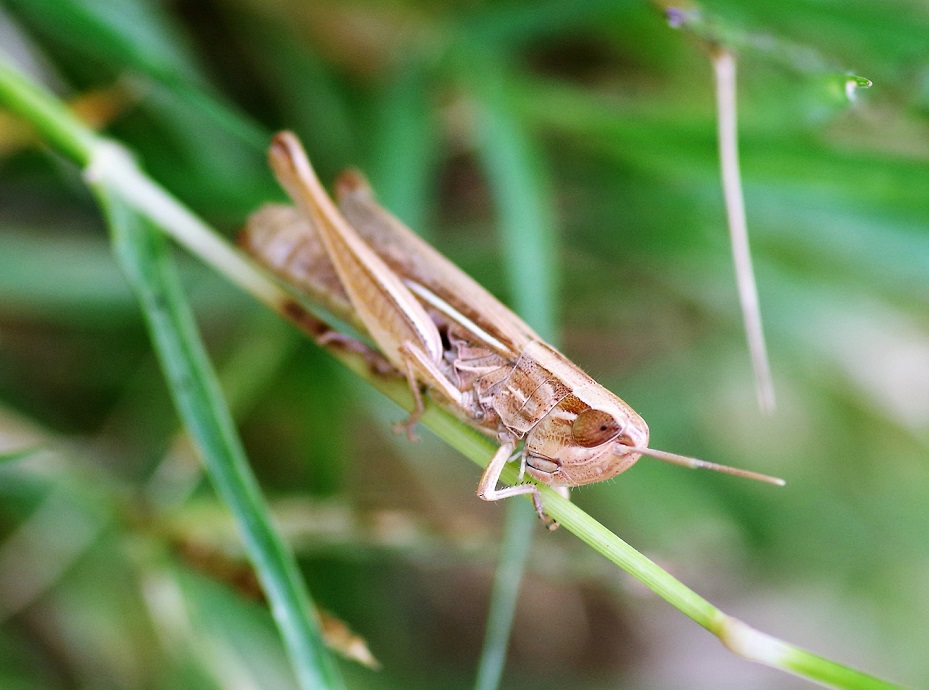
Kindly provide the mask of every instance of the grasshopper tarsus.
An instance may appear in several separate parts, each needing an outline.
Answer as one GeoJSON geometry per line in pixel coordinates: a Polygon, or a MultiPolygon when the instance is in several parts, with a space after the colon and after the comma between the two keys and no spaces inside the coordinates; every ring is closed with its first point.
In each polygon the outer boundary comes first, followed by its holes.
{"type": "Polygon", "coordinates": [[[423,410],[415,407],[404,421],[397,422],[392,425],[392,431],[397,434],[404,433],[410,442],[417,443],[421,440],[415,432],[415,428],[422,414],[423,410]]]}
{"type": "Polygon", "coordinates": [[[557,521],[550,517],[545,511],[540,491],[536,490],[532,495],[532,499],[536,514],[548,531],[554,531],[558,529],[560,525],[557,521]]]}
{"type": "Polygon", "coordinates": [[[415,433],[415,427],[419,419],[414,419],[412,413],[409,418],[403,421],[394,423],[392,427],[393,432],[398,434],[402,433],[406,435],[408,440],[414,443],[418,443],[420,440],[419,436],[415,433]]]}

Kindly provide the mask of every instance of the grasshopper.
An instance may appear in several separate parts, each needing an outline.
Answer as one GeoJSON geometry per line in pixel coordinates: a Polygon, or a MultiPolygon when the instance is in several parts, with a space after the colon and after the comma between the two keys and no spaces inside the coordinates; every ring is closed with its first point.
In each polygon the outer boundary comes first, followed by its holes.
{"type": "Polygon", "coordinates": [[[693,468],[706,468],[783,485],[783,480],[649,448],[649,426],[629,405],[584,373],[488,292],[376,203],[371,189],[359,172],[344,173],[336,184],[338,208],[326,193],[296,137],[286,131],[275,136],[268,156],[275,175],[298,207],[265,207],[252,217],[239,242],[260,262],[285,281],[336,304],[338,309],[353,313],[391,367],[407,379],[416,404],[406,424],[409,433],[423,409],[422,387],[471,425],[494,437],[500,444],[479,480],[476,496],[489,502],[530,493],[539,517],[550,526],[537,485],[531,482],[498,488],[500,475],[507,461],[519,459],[521,482],[525,474],[567,496],[569,488],[607,480],[627,470],[643,455],[693,468]]]}

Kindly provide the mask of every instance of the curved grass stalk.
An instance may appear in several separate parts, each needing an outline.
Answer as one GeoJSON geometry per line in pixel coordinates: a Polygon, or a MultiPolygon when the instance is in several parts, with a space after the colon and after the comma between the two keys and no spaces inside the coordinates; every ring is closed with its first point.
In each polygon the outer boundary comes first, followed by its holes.
{"type": "MultiPolygon", "coordinates": [[[[207,232],[188,235],[204,251],[216,251],[228,270],[238,270],[243,264],[230,247],[222,252],[223,241],[142,174],[123,147],[100,138],[75,120],[63,105],[0,62],[0,100],[30,120],[58,149],[84,166],[86,179],[101,204],[111,229],[115,253],[138,298],[179,414],[199,449],[215,487],[235,517],[243,542],[265,591],[301,688],[339,688],[343,685],[337,668],[325,647],[312,604],[293,555],[273,528],[270,513],[250,468],[197,329],[180,280],[167,253],[163,235],[153,227],[194,226],[207,232]],[[151,213],[154,207],[165,213],[151,213]]],[[[247,280],[259,293],[264,287],[262,281],[247,280]]]]}
{"type": "Polygon", "coordinates": [[[750,252],[745,209],[738,158],[736,108],[736,65],[734,55],[729,50],[717,49],[711,57],[716,83],[716,90],[720,167],[730,238],[733,262],[743,319],[754,375],[756,390],[760,409],[769,415],[775,411],[775,394],[762,324],[758,294],[750,252]]]}
{"type": "MultiPolygon", "coordinates": [[[[139,259],[150,261],[158,239],[150,230],[137,227],[138,215],[149,220],[231,280],[277,310],[294,319],[293,305],[305,300],[282,289],[219,238],[204,223],[145,175],[117,143],[96,138],[69,114],[64,106],[0,61],[0,101],[31,122],[52,145],[84,166],[92,161],[93,183],[106,200],[116,200],[109,210],[125,228],[120,232],[146,233],[130,243],[129,253],[149,247],[139,259]]],[[[829,687],[856,689],[898,688],[902,687],[819,656],[757,630],[723,612],[684,585],[572,503],[564,499],[547,486],[540,486],[548,514],[572,533],[720,639],[734,654],[829,687]]],[[[494,442],[433,404],[429,404],[420,421],[479,466],[485,466],[495,449],[494,442]]],[[[342,351],[335,356],[389,397],[409,410],[413,401],[405,381],[373,374],[362,358],[342,351]]],[[[242,456],[241,462],[219,470],[230,474],[219,479],[229,490],[247,487],[247,491],[258,492],[242,456]]],[[[299,606],[271,597],[280,628],[294,624],[299,606]]],[[[176,339],[175,326],[182,331],[193,324],[176,323],[155,334],[167,339],[176,339]]],[[[517,481],[516,467],[506,467],[500,479],[509,485],[517,481]]],[[[202,395],[211,398],[218,393],[213,384],[200,382],[202,395]]],[[[159,262],[138,267],[158,273],[167,269],[159,262]]],[[[191,343],[178,340],[168,345],[162,344],[165,349],[191,347],[191,343]]],[[[293,570],[285,565],[285,587],[292,587],[293,570]]],[[[179,289],[175,281],[167,275],[167,296],[179,289]]],[[[157,318],[184,321],[190,316],[163,314],[157,318]]],[[[257,560],[256,566],[263,577],[268,576],[267,564],[257,560]]],[[[207,437],[207,443],[230,442],[229,438],[207,437]]],[[[156,303],[164,296],[154,292],[145,298],[156,303]]],[[[268,517],[262,505],[251,516],[268,517]]],[[[175,371],[180,383],[184,372],[175,371]]],[[[159,281],[142,285],[146,290],[159,281]]],[[[284,632],[288,645],[294,641],[284,632]]],[[[166,278],[164,273],[148,278],[166,278]]],[[[260,500],[254,493],[248,500],[260,500]]],[[[213,429],[224,434],[229,429],[213,429]]],[[[272,532],[265,537],[276,539],[272,532]]],[[[198,352],[193,359],[204,357],[198,352]]]]}

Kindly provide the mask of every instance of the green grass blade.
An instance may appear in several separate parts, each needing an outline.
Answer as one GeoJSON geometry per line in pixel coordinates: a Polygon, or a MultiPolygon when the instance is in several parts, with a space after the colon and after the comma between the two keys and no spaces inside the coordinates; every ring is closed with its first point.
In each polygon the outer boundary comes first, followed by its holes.
{"type": "MultiPolygon", "coordinates": [[[[539,153],[533,149],[524,129],[515,119],[506,87],[505,76],[495,64],[483,56],[470,59],[472,83],[480,115],[477,134],[480,159],[488,177],[498,215],[509,284],[512,290],[512,301],[523,318],[545,338],[553,339],[556,331],[552,306],[555,302],[556,286],[554,223],[551,205],[545,194],[545,185],[539,153]]],[[[474,50],[473,55],[483,55],[474,50]]]]}
{"type": "MultiPolygon", "coordinates": [[[[554,219],[550,210],[552,206],[542,179],[540,154],[532,145],[523,127],[516,119],[509,104],[499,69],[481,70],[484,79],[473,79],[481,115],[478,155],[490,181],[498,216],[506,266],[515,309],[546,338],[554,340],[556,319],[554,313],[555,296],[554,219]]],[[[488,615],[488,621],[475,686],[479,690],[489,690],[499,687],[522,578],[537,519],[533,511],[522,502],[507,502],[504,532],[488,615]]]]}
{"type": "Polygon", "coordinates": [[[589,0],[583,3],[578,3],[571,0],[547,0],[543,2],[521,3],[503,3],[481,7],[480,11],[465,15],[461,22],[460,31],[471,40],[507,50],[524,43],[541,40],[564,31],[566,27],[579,31],[586,27],[618,20],[629,10],[626,4],[610,0],[589,0]]]}
{"type": "Polygon", "coordinates": [[[164,8],[155,4],[122,0],[106,3],[87,2],[83,0],[11,0],[10,10],[26,21],[72,45],[86,55],[96,56],[103,61],[120,65],[161,79],[183,81],[204,85],[205,79],[196,64],[196,56],[164,8]]]}
{"type": "Polygon", "coordinates": [[[210,362],[197,332],[193,317],[168,254],[163,236],[157,233],[108,187],[105,178],[93,182],[93,188],[108,218],[118,259],[138,296],[173,397],[180,414],[201,452],[215,487],[234,515],[247,552],[257,571],[302,688],[337,688],[343,686],[338,671],[325,648],[309,595],[303,583],[294,557],[275,532],[268,508],[248,464],[210,362]]]}
{"type": "Polygon", "coordinates": [[[782,668],[800,677],[808,679],[827,687],[842,688],[854,688],[858,690],[893,690],[901,687],[834,662],[801,649],[790,647],[785,650],[782,668]]]}
{"type": "Polygon", "coordinates": [[[386,85],[379,106],[379,126],[375,139],[369,166],[371,182],[381,202],[409,226],[421,234],[426,225],[427,200],[434,180],[435,154],[438,132],[427,105],[430,85],[428,71],[418,66],[403,67],[386,85]]]}
{"type": "Polygon", "coordinates": [[[81,165],[88,163],[92,146],[97,136],[89,129],[76,120],[63,103],[53,97],[15,69],[7,56],[0,51],[0,102],[13,112],[19,114],[32,124],[51,146],[81,165]]]}
{"type": "Polygon", "coordinates": [[[12,463],[30,456],[43,450],[43,448],[31,446],[32,447],[22,448],[14,450],[0,452],[0,465],[12,463]]]}
{"type": "MultiPolygon", "coordinates": [[[[200,122],[196,135],[213,134],[213,130],[219,130],[237,138],[247,145],[260,147],[265,137],[262,128],[242,113],[217,90],[213,89],[184,32],[165,8],[154,3],[125,0],[103,4],[84,0],[12,0],[12,9],[34,25],[72,46],[82,54],[113,69],[145,75],[168,91],[172,111],[187,111],[186,117],[200,122]]],[[[181,112],[175,112],[174,117],[185,117],[181,112]]]]}
{"type": "Polygon", "coordinates": [[[511,501],[505,507],[505,517],[503,537],[500,543],[500,555],[495,573],[483,645],[474,686],[475,690],[492,690],[499,687],[506,660],[509,640],[522,580],[533,536],[537,527],[538,519],[532,506],[524,501],[511,501]]]}

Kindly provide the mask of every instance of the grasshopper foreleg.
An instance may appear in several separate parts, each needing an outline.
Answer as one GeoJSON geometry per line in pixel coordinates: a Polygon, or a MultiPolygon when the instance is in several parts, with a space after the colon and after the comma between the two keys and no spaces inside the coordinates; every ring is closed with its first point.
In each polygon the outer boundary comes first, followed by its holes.
{"type": "Polygon", "coordinates": [[[511,441],[507,441],[500,446],[488,464],[478,483],[476,495],[484,501],[495,501],[526,494],[531,494],[535,509],[540,519],[551,530],[558,528],[558,523],[545,514],[541,493],[534,484],[519,484],[498,489],[497,487],[503,468],[513,455],[515,444],[511,441]]]}

